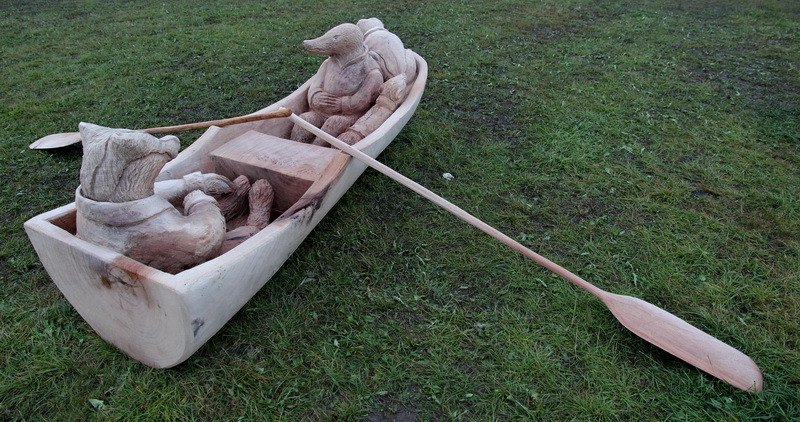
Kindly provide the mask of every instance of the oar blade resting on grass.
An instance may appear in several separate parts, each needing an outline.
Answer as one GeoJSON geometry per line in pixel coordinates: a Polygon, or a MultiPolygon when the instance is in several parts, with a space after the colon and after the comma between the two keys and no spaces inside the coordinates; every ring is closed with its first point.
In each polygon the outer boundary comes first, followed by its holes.
{"type": "Polygon", "coordinates": [[[59,148],[81,142],[81,137],[79,132],[70,132],[68,133],[60,133],[48,135],[37,140],[29,145],[29,149],[48,149],[59,148]]]}
{"type": "Polygon", "coordinates": [[[665,310],[638,298],[605,292],[601,299],[618,320],[627,328],[635,334],[658,347],[704,371],[741,389],[760,393],[763,387],[763,378],[760,370],[751,358],[729,345],[715,338],[665,310]]]}
{"type": "Polygon", "coordinates": [[[385,175],[407,187],[456,216],[476,227],[537,263],[597,297],[607,306],[623,325],[635,334],[675,356],[714,376],[742,389],[757,392],[761,391],[763,380],[758,366],[746,355],[666,311],[640,299],[606,292],[531,250],[479,219],[403,175],[312,125],[293,113],[289,119],[320,137],[336,147],[385,175]]]}
{"type": "MultiPolygon", "coordinates": [[[[291,110],[281,107],[279,109],[267,112],[257,113],[223,119],[170,126],[144,129],[139,130],[145,132],[152,134],[170,133],[203,128],[207,128],[211,126],[226,126],[236,124],[276,118],[280,118],[287,117],[292,114],[291,110]]],[[[81,142],[81,136],[79,132],[68,132],[48,135],[37,140],[29,145],[29,149],[50,149],[63,147],[81,142]]]]}

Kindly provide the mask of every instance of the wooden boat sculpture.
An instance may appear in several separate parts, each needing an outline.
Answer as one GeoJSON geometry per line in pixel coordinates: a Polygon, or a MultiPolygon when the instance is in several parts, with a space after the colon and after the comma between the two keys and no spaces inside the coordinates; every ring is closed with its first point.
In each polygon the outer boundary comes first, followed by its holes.
{"type": "MultiPolygon", "coordinates": [[[[25,223],[25,229],[45,269],[70,303],[100,336],[132,357],[151,367],[162,368],[172,367],[186,360],[217,332],[275,273],[366,168],[365,164],[336,149],[289,140],[293,125],[289,119],[274,119],[211,128],[163,168],[157,180],[178,179],[193,172],[218,173],[232,179],[243,174],[252,180],[267,179],[274,186],[273,222],[233,249],[213,259],[175,274],[164,272],[104,247],[86,241],[76,236],[76,204],[72,203],[34,217],[25,223]]],[[[353,146],[374,158],[393,140],[413,114],[421,98],[427,78],[427,65],[423,58],[408,50],[415,63],[415,73],[409,82],[405,99],[383,123],[353,146]]],[[[298,114],[309,111],[308,93],[312,78],[289,96],[253,114],[287,108],[298,114]]],[[[364,124],[353,126],[357,132],[364,124]]],[[[353,140],[351,133],[343,137],[353,140]]]]}

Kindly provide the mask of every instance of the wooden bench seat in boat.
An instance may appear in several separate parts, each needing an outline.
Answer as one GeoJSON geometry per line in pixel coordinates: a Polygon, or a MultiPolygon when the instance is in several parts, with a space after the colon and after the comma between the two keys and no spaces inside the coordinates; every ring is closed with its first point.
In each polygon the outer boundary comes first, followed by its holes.
{"type": "Polygon", "coordinates": [[[210,153],[216,172],[232,180],[241,175],[247,176],[252,182],[258,179],[266,179],[272,184],[275,194],[274,211],[283,212],[294,204],[322,174],[333,158],[341,153],[334,149],[301,143],[251,130],[239,136],[210,153]]]}
{"type": "MultiPolygon", "coordinates": [[[[282,180],[294,180],[296,184],[291,195],[275,193],[282,207],[297,201],[260,232],[229,252],[177,274],[170,274],[147,266],[111,250],[75,237],[75,204],[71,203],[31,218],[25,224],[25,229],[45,269],[63,294],[98,335],[145,365],[157,368],[173,367],[190,357],[234,316],[250,298],[263,287],[352,185],[367,166],[337,150],[321,148],[262,135],[268,133],[280,137],[288,137],[293,123],[288,119],[272,119],[209,129],[163,168],[158,181],[177,179],[193,172],[245,172],[254,171],[253,179],[263,175],[274,183],[276,190],[285,189],[282,180]],[[235,140],[244,144],[237,149],[225,144],[235,140]],[[222,169],[227,165],[234,165],[229,171],[222,169]],[[311,184],[311,180],[318,174],[322,175],[311,184]]],[[[414,52],[418,73],[406,99],[382,126],[355,145],[373,158],[386,148],[412,116],[422,96],[427,78],[427,63],[414,52]]],[[[257,112],[261,113],[285,107],[299,114],[306,110],[310,80],[289,96],[257,112]]]]}

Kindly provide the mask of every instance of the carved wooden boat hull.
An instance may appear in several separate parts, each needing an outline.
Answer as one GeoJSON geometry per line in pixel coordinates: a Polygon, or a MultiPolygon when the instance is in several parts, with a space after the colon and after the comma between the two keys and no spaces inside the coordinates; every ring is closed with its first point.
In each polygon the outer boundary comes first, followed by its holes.
{"type": "MultiPolygon", "coordinates": [[[[195,171],[224,173],[231,170],[254,172],[271,180],[276,188],[276,208],[280,215],[264,229],[229,252],[202,264],[173,275],[145,265],[111,250],[82,240],[75,236],[76,207],[72,203],[34,217],[25,223],[25,229],[45,269],[70,303],[100,336],[132,357],[151,367],[169,368],[186,360],[217,332],[273,275],[362,173],[367,166],[336,150],[303,144],[281,144],[268,135],[287,138],[292,124],[288,119],[276,119],[224,127],[212,127],[164,168],[158,180],[178,178],[195,171]],[[281,152],[271,141],[303,151],[281,152]],[[261,145],[273,145],[265,152],[247,150],[261,145]],[[242,142],[250,144],[238,152],[230,146],[242,142]],[[237,154],[246,162],[237,163],[237,154]],[[307,150],[309,158],[299,155],[307,150]]],[[[416,53],[418,72],[407,98],[385,123],[354,146],[374,158],[393,140],[413,114],[421,98],[427,77],[427,63],[416,53]]],[[[288,107],[298,114],[306,110],[307,82],[291,95],[259,112],[288,107]]]]}

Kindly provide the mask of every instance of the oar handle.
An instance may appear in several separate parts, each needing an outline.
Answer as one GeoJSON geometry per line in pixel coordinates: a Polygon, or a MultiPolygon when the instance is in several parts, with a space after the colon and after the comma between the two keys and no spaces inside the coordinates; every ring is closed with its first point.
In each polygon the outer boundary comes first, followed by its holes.
{"type": "Polygon", "coordinates": [[[180,125],[142,129],[141,131],[152,134],[156,134],[177,132],[211,127],[212,126],[224,126],[262,120],[276,118],[289,117],[293,112],[289,109],[283,107],[271,112],[253,114],[217,120],[192,123],[180,125]]]}
{"type": "Polygon", "coordinates": [[[433,202],[459,218],[463,220],[510,247],[549,270],[559,275],[579,287],[589,292],[602,300],[608,293],[584,280],[576,275],[555,263],[531,250],[498,230],[419,184],[376,160],[368,155],[325,132],[293,113],[289,118],[295,123],[374,169],[407,187],[427,199],[433,202]]]}

